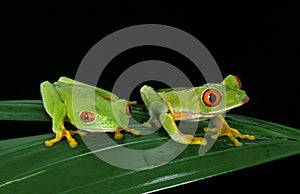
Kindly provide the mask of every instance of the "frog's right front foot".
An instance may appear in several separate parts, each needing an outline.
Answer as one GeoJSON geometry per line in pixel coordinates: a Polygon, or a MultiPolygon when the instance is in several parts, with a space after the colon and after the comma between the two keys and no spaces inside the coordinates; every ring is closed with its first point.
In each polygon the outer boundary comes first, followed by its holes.
{"type": "Polygon", "coordinates": [[[63,129],[55,132],[56,135],[54,139],[48,140],[43,143],[48,147],[50,147],[57,142],[62,141],[60,140],[64,137],[66,137],[68,142],[69,142],[70,147],[72,147],[72,148],[77,146],[78,144],[74,138],[73,139],[72,134],[69,130],[63,129]]]}

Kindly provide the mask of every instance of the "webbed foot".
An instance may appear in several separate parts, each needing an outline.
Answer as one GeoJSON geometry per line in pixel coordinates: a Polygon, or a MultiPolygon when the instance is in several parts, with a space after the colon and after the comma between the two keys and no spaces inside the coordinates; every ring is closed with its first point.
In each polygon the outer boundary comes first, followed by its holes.
{"type": "Polygon", "coordinates": [[[180,143],[186,144],[197,145],[206,145],[207,143],[206,139],[201,137],[195,137],[192,135],[180,134],[180,137],[179,138],[173,137],[172,138],[176,141],[180,143]]]}
{"type": "Polygon", "coordinates": [[[78,144],[74,138],[72,137],[72,133],[74,134],[74,130],[73,132],[70,132],[70,131],[65,129],[61,129],[61,130],[55,132],[56,135],[54,139],[48,140],[43,143],[48,147],[50,147],[57,142],[62,141],[60,140],[64,137],[66,137],[68,142],[69,142],[70,147],[72,147],[72,148],[77,146],[78,144]]]}
{"type": "Polygon", "coordinates": [[[252,140],[252,141],[255,140],[255,136],[246,134],[242,134],[236,129],[230,127],[227,123],[222,116],[216,116],[213,121],[218,124],[218,127],[214,128],[204,128],[204,131],[216,133],[217,134],[211,135],[211,138],[216,139],[221,136],[226,136],[233,142],[235,146],[243,146],[243,145],[239,140],[238,142],[237,137],[240,138],[252,140]]]}
{"type": "Polygon", "coordinates": [[[115,131],[114,138],[118,140],[122,140],[124,137],[124,135],[120,132],[124,130],[126,131],[124,132],[128,132],[132,134],[137,136],[140,135],[140,131],[134,129],[130,129],[124,128],[125,129],[121,128],[123,129],[119,129],[115,131]]]}

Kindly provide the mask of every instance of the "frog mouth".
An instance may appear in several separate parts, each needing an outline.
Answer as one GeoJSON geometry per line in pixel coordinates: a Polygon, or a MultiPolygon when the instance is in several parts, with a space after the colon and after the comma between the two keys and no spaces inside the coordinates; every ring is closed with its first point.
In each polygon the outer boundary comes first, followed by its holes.
{"type": "Polygon", "coordinates": [[[183,120],[192,121],[201,121],[209,119],[216,116],[217,115],[225,113],[229,111],[230,110],[243,105],[244,103],[245,102],[241,102],[241,103],[231,106],[225,108],[221,110],[213,111],[202,113],[183,112],[175,112],[173,115],[174,120],[177,121],[183,120]]]}
{"type": "Polygon", "coordinates": [[[242,101],[241,103],[231,106],[227,107],[222,110],[212,111],[204,114],[207,115],[212,115],[213,116],[217,114],[221,114],[227,112],[232,109],[242,106],[244,104],[242,101]]]}
{"type": "Polygon", "coordinates": [[[88,129],[79,129],[86,132],[94,133],[105,132],[115,132],[116,130],[115,129],[107,128],[108,129],[102,128],[104,129],[94,129],[96,130],[88,129]]]}

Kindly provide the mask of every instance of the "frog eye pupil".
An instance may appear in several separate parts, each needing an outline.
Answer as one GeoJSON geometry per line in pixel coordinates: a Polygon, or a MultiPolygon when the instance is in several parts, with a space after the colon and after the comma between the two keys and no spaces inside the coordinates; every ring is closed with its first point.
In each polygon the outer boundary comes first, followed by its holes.
{"type": "Polygon", "coordinates": [[[85,123],[92,122],[95,118],[95,117],[94,113],[88,111],[84,111],[80,113],[80,120],[85,123]]]}
{"type": "Polygon", "coordinates": [[[87,113],[85,113],[84,116],[84,120],[88,120],[88,118],[89,118],[87,113]]]}
{"type": "Polygon", "coordinates": [[[203,92],[202,100],[206,106],[207,106],[211,107],[216,106],[220,103],[221,99],[221,95],[219,91],[215,89],[207,89],[207,90],[203,92]]]}
{"type": "Polygon", "coordinates": [[[217,98],[215,94],[211,93],[211,95],[210,93],[208,97],[210,102],[212,103],[216,102],[217,98]]]}

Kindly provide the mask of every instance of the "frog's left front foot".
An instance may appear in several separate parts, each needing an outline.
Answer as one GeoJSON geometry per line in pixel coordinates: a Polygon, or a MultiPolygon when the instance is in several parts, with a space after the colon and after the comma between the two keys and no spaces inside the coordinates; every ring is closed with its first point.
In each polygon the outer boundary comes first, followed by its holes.
{"type": "Polygon", "coordinates": [[[64,129],[60,130],[55,132],[56,135],[54,139],[48,140],[43,143],[48,147],[54,146],[52,145],[55,143],[61,141],[62,138],[65,137],[66,137],[68,142],[69,142],[70,147],[72,147],[72,148],[77,146],[78,144],[74,138],[72,136],[72,132],[68,130],[64,129]]]}
{"type": "Polygon", "coordinates": [[[236,129],[230,127],[227,123],[222,116],[218,116],[212,121],[216,122],[219,127],[215,128],[204,128],[204,129],[207,133],[208,131],[215,132],[216,132],[216,134],[211,136],[213,139],[216,139],[221,136],[228,136],[228,137],[235,145],[236,146],[242,146],[243,144],[235,138],[237,137],[251,140],[255,140],[255,136],[246,134],[247,135],[242,134],[236,129]],[[221,129],[220,127],[221,124],[221,129]]]}
{"type": "Polygon", "coordinates": [[[251,140],[255,140],[255,136],[251,135],[244,135],[242,134],[236,129],[228,127],[224,127],[220,130],[220,132],[218,128],[205,128],[203,129],[207,132],[209,131],[213,132],[217,132],[217,134],[210,136],[214,139],[216,139],[221,136],[228,136],[228,137],[235,145],[236,146],[242,146],[243,144],[239,141],[236,138],[236,137],[243,138],[251,140]]]}

